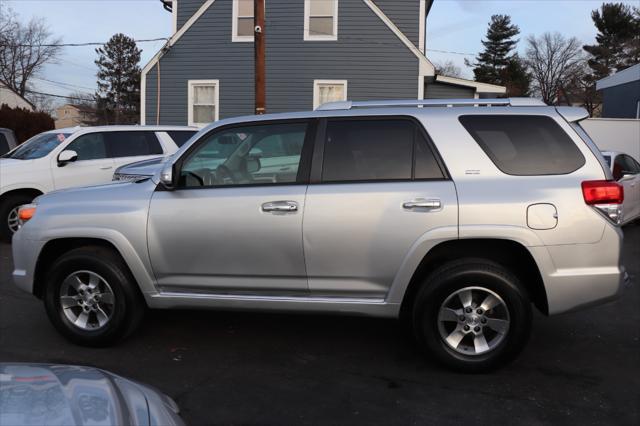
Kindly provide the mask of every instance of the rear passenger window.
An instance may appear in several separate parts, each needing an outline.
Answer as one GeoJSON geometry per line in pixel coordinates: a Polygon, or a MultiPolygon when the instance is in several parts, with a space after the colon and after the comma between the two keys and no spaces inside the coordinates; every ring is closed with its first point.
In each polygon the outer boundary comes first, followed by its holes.
{"type": "Polygon", "coordinates": [[[111,157],[126,157],[135,156],[158,155],[163,155],[163,150],[154,132],[142,131],[118,131],[116,132],[109,132],[105,133],[107,139],[108,149],[111,157]]]}
{"type": "Polygon", "coordinates": [[[558,124],[551,117],[539,116],[528,116],[506,115],[495,116],[485,115],[460,116],[460,122],[499,169],[506,174],[526,176],[535,175],[544,175],[567,174],[575,171],[585,164],[585,158],[572,140],[558,124]]]}
{"type": "Polygon", "coordinates": [[[195,133],[198,133],[195,131],[168,131],[167,133],[172,139],[178,147],[180,147],[186,143],[195,133]]]}
{"type": "Polygon", "coordinates": [[[406,119],[349,119],[329,120],[327,124],[322,177],[323,182],[344,182],[410,180],[414,177],[418,179],[443,178],[443,174],[430,148],[415,123],[406,119]]]}

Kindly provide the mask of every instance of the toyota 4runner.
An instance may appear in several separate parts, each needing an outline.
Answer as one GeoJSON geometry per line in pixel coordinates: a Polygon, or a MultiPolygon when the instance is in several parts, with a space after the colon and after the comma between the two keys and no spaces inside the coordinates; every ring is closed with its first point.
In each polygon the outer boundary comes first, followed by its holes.
{"type": "Polygon", "coordinates": [[[616,298],[627,278],[621,263],[623,189],[578,123],[588,115],[580,108],[550,107],[532,99],[344,102],[325,104],[315,111],[228,119],[210,125],[182,147],[152,178],[46,194],[18,212],[24,225],[13,238],[16,284],[43,300],[51,321],[62,334],[81,345],[109,345],[136,329],[146,308],[202,308],[340,313],[405,319],[422,348],[450,367],[468,371],[485,371],[513,359],[526,343],[532,325],[532,305],[548,316],[579,309],[616,298]]]}

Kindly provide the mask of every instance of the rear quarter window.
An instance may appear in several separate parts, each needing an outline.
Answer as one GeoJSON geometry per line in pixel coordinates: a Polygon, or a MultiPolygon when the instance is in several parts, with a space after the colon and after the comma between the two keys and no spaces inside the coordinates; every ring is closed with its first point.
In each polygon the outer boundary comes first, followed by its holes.
{"type": "Polygon", "coordinates": [[[182,147],[193,135],[197,133],[197,131],[167,131],[167,133],[172,139],[178,147],[182,147]]]}
{"type": "Polygon", "coordinates": [[[567,174],[576,171],[585,164],[585,158],[573,141],[566,133],[551,117],[542,116],[495,115],[471,115],[459,117],[460,122],[497,167],[506,174],[522,176],[567,174]]]}

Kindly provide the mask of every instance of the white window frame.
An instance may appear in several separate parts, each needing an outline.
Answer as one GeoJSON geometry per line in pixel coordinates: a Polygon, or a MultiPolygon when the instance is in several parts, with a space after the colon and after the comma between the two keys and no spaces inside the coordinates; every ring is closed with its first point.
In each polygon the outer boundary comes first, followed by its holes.
{"type": "Polygon", "coordinates": [[[220,87],[219,80],[188,80],[188,125],[201,128],[211,123],[195,123],[194,120],[193,104],[194,98],[194,87],[199,86],[215,86],[215,93],[214,97],[215,107],[215,112],[214,121],[218,121],[220,108],[219,101],[219,93],[220,87]]]}
{"type": "Polygon", "coordinates": [[[316,35],[310,34],[310,2],[314,0],[304,0],[304,35],[303,37],[304,41],[338,41],[338,4],[339,0],[335,0],[334,4],[333,35],[316,35]]]}
{"type": "Polygon", "coordinates": [[[344,85],[344,97],[343,101],[346,101],[348,98],[348,80],[314,80],[313,93],[313,108],[314,110],[320,106],[320,85],[344,85]]]}
{"type": "Polygon", "coordinates": [[[239,0],[233,0],[232,11],[232,42],[254,42],[254,36],[240,36],[236,33],[238,33],[238,19],[240,18],[239,13],[239,0]]]}

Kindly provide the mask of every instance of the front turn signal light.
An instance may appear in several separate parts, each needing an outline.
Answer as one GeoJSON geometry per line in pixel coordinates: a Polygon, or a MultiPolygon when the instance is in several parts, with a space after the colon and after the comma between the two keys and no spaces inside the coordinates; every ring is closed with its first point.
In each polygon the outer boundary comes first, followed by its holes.
{"type": "Polygon", "coordinates": [[[32,219],[35,214],[36,210],[36,205],[34,204],[27,204],[29,205],[24,205],[19,208],[18,213],[18,217],[21,223],[24,223],[32,219]]]}

